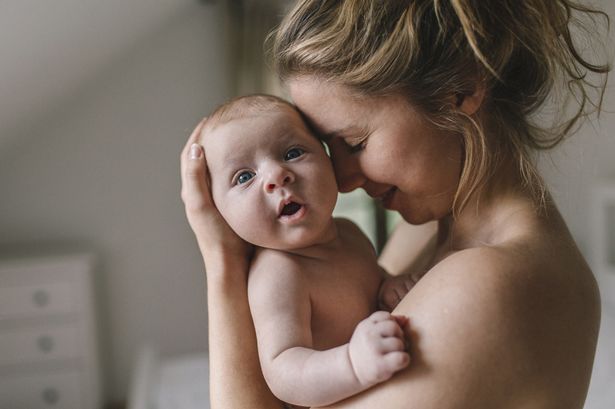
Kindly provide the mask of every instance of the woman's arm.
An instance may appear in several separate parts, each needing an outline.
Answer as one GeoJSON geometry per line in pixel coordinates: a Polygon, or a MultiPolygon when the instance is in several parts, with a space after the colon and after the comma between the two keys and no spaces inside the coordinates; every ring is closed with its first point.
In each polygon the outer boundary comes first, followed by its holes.
{"type": "Polygon", "coordinates": [[[536,372],[538,367],[536,351],[551,349],[552,345],[544,344],[537,347],[536,333],[527,327],[528,318],[534,314],[530,300],[537,300],[537,296],[527,297],[524,285],[518,281],[526,273],[518,270],[518,259],[497,249],[477,248],[456,253],[429,270],[392,313],[409,316],[409,324],[403,329],[410,340],[411,364],[388,381],[347,400],[331,406],[330,409],[368,409],[381,407],[389,409],[467,409],[569,407],[565,406],[550,406],[539,400],[532,401],[534,392],[543,386],[537,384],[536,372]]]}
{"type": "Polygon", "coordinates": [[[265,383],[260,367],[257,354],[255,333],[248,305],[247,288],[247,274],[251,248],[232,232],[213,204],[209,188],[204,155],[201,147],[194,144],[202,130],[203,120],[193,132],[181,154],[182,195],[188,220],[196,236],[206,269],[208,304],[209,331],[210,379],[210,399],[212,409],[279,409],[283,406],[273,395],[265,383]]]}
{"type": "Polygon", "coordinates": [[[425,272],[434,255],[436,244],[437,222],[431,222],[418,226],[410,225],[402,220],[398,224],[388,240],[379,257],[379,264],[391,275],[396,276],[411,273],[413,274],[425,272]]]}

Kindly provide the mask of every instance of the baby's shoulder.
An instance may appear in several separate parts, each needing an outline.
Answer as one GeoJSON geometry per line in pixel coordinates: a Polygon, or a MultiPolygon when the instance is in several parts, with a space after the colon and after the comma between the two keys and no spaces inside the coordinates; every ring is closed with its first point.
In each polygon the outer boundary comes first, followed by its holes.
{"type": "Polygon", "coordinates": [[[309,285],[303,272],[304,268],[298,258],[289,253],[271,249],[257,248],[253,257],[248,277],[248,291],[251,304],[265,302],[272,298],[280,299],[291,296],[298,297],[309,293],[309,285]]]}
{"type": "Polygon", "coordinates": [[[250,268],[250,276],[254,273],[263,274],[266,272],[273,272],[272,274],[279,272],[284,272],[291,274],[299,269],[301,262],[300,257],[288,252],[274,249],[262,248],[258,247],[255,251],[250,268]]]}
{"type": "Polygon", "coordinates": [[[250,267],[248,279],[250,282],[260,280],[267,280],[274,279],[278,281],[293,280],[297,280],[301,278],[300,272],[304,269],[301,258],[291,253],[273,249],[261,248],[256,248],[250,267]]]}

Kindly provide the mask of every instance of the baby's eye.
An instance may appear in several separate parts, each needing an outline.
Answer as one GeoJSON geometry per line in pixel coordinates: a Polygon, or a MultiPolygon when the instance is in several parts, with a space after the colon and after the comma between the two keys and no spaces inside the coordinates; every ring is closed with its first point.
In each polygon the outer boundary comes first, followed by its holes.
{"type": "Polygon", "coordinates": [[[292,149],[288,150],[284,158],[285,161],[287,161],[295,159],[303,155],[304,154],[304,150],[300,148],[290,148],[292,149]]]}
{"type": "Polygon", "coordinates": [[[243,184],[247,182],[255,176],[255,173],[251,171],[242,171],[238,176],[236,180],[238,184],[243,184]]]}

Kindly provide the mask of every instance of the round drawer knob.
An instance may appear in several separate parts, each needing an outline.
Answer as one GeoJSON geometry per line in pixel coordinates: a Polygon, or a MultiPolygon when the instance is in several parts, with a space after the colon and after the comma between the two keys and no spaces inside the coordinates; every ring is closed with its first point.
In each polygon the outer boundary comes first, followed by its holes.
{"type": "Polygon", "coordinates": [[[54,405],[59,402],[60,398],[60,395],[56,388],[49,387],[44,389],[41,395],[42,399],[45,403],[50,405],[54,405]]]}
{"type": "Polygon", "coordinates": [[[40,350],[44,352],[44,353],[48,353],[52,351],[54,347],[54,341],[52,337],[44,335],[45,336],[40,336],[37,340],[37,344],[40,350]]]}
{"type": "Polygon", "coordinates": [[[32,298],[35,305],[42,308],[48,305],[50,301],[50,297],[48,292],[44,290],[38,290],[33,293],[32,298]]]}

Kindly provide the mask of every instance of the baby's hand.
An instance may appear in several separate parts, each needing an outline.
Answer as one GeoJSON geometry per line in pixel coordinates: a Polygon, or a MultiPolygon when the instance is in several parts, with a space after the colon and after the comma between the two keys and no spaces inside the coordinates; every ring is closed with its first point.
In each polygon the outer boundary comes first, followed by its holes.
{"type": "Polygon", "coordinates": [[[415,282],[410,275],[404,275],[388,277],[382,283],[379,292],[378,301],[379,299],[379,308],[386,311],[392,311],[399,303],[415,284],[415,282]]]}
{"type": "Polygon", "coordinates": [[[349,356],[355,374],[360,384],[368,387],[387,380],[396,372],[408,366],[410,357],[406,350],[402,327],[408,323],[408,318],[400,316],[394,316],[387,312],[378,311],[358,324],[351,338],[349,345],[349,356]]]}

